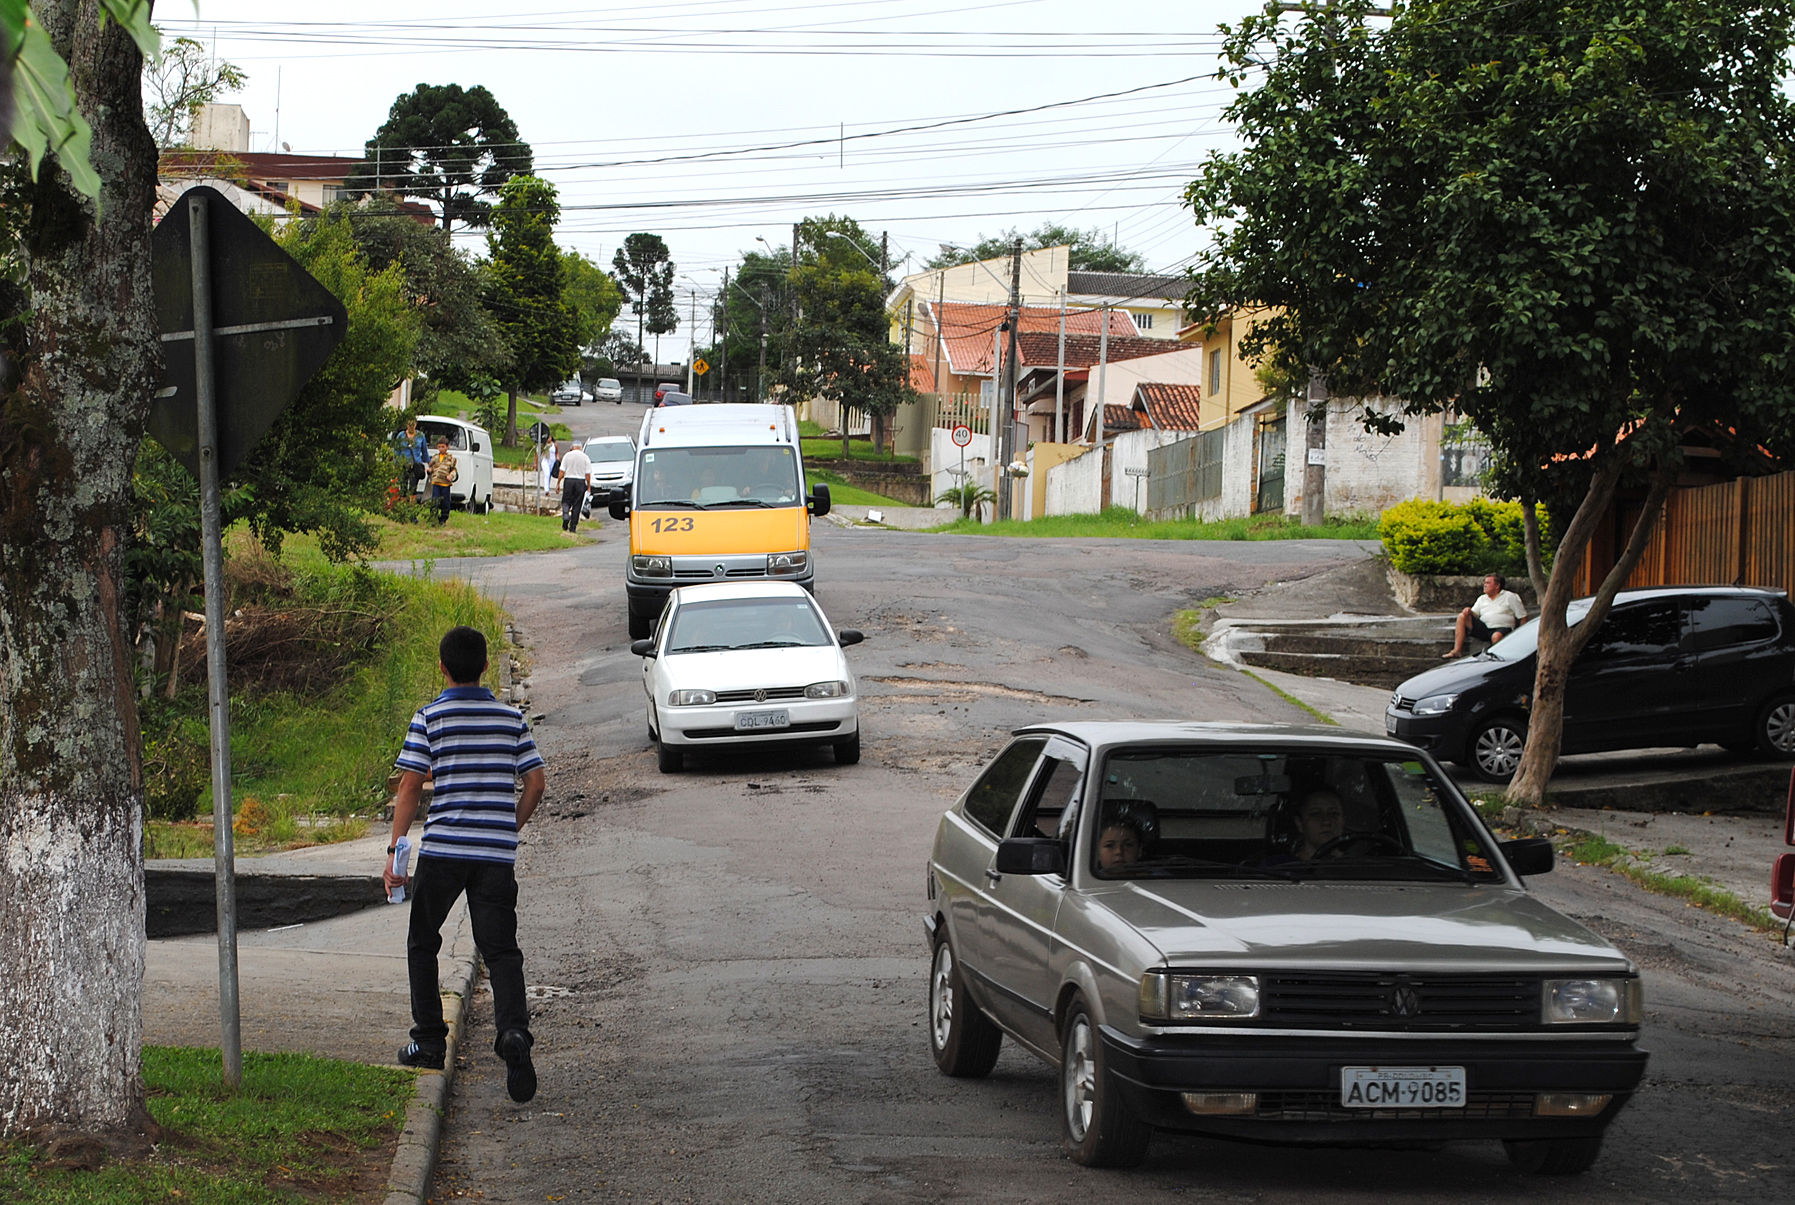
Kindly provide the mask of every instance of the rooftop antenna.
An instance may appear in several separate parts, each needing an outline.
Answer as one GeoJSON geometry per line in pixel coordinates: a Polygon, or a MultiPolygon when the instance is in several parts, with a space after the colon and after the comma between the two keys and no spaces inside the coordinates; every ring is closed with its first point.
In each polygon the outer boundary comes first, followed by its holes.
{"type": "Polygon", "coordinates": [[[281,143],[279,138],[281,98],[281,79],[282,71],[281,67],[277,66],[277,92],[276,115],[274,133],[274,143],[286,150],[285,144],[281,143]]]}

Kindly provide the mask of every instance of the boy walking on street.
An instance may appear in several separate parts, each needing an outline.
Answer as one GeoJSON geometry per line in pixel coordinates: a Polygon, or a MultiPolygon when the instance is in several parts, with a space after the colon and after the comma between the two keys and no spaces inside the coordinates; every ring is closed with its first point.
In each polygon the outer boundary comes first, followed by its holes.
{"type": "Polygon", "coordinates": [[[449,685],[415,714],[396,765],[401,775],[384,879],[388,891],[406,884],[411,901],[407,954],[413,1020],[412,1041],[397,1054],[404,1066],[443,1068],[447,1037],[438,978],[441,927],[458,897],[465,891],[475,942],[490,972],[497,1036],[494,1049],[507,1065],[507,1089],[514,1102],[528,1102],[536,1092],[521,953],[516,943],[517,887],[514,869],[518,830],[530,819],[545,789],[544,762],[519,711],[500,702],[479,682],[488,665],[486,638],[477,629],[456,626],[443,637],[439,647],[440,667],[449,685]],[[414,821],[425,777],[433,775],[435,792],[410,877],[394,874],[392,850],[414,821]],[[515,782],[522,782],[522,797],[514,797],[515,782]]]}

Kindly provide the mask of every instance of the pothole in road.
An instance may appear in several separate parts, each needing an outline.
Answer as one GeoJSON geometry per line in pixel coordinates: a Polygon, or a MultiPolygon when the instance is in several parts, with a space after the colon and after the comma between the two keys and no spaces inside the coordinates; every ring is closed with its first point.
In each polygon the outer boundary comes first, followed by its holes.
{"type": "Polygon", "coordinates": [[[533,984],[525,986],[525,994],[528,999],[539,1000],[567,997],[573,996],[573,989],[563,986],[541,985],[533,984]]]}
{"type": "Polygon", "coordinates": [[[864,679],[886,685],[922,690],[926,689],[941,697],[952,699],[963,699],[975,697],[995,697],[1033,702],[1078,705],[1092,703],[1096,700],[1057,695],[994,683],[937,680],[913,677],[877,676],[864,679]]]}

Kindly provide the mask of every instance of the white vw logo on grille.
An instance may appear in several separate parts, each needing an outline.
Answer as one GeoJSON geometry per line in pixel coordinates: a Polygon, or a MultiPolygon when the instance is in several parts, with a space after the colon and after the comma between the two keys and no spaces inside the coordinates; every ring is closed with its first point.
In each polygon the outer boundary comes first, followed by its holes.
{"type": "Polygon", "coordinates": [[[756,689],[753,693],[753,698],[755,702],[765,702],[768,697],[768,692],[764,689],[756,689]]]}

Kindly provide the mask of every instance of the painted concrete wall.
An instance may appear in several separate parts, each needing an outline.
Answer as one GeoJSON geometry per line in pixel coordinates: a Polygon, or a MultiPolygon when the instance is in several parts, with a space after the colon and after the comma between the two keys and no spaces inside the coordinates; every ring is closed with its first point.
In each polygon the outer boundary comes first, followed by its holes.
{"type": "Polygon", "coordinates": [[[1038,442],[1029,447],[1026,459],[1031,475],[1027,478],[1021,506],[1015,513],[1024,520],[1044,516],[1049,513],[1046,500],[1049,473],[1052,468],[1084,454],[1088,450],[1080,445],[1038,442]]]}
{"type": "Polygon", "coordinates": [[[1081,456],[1049,469],[1045,494],[1045,511],[1047,515],[1092,514],[1100,512],[1102,459],[1104,455],[1092,448],[1081,456]]]}
{"type": "MultiPolygon", "coordinates": [[[[1325,513],[1373,515],[1396,503],[1418,497],[1432,499],[1440,496],[1440,439],[1444,422],[1439,415],[1403,417],[1404,431],[1391,437],[1366,431],[1359,418],[1362,408],[1359,398],[1331,398],[1327,415],[1326,448],[1327,463],[1325,513]]],[[[1286,485],[1286,514],[1300,515],[1306,464],[1307,432],[1301,422],[1293,420],[1286,485]]],[[[1379,398],[1368,403],[1376,410],[1394,414],[1400,409],[1396,401],[1379,398]]],[[[1476,493],[1473,489],[1446,489],[1447,500],[1462,501],[1476,493]]]]}
{"type": "Polygon", "coordinates": [[[1196,433],[1145,430],[1126,433],[1115,438],[1111,453],[1111,499],[1113,505],[1125,506],[1140,513],[1146,513],[1148,492],[1145,477],[1134,478],[1127,474],[1127,468],[1147,469],[1149,465],[1149,450],[1191,437],[1196,433]]]}
{"type": "MultiPolygon", "coordinates": [[[[953,444],[950,430],[934,426],[930,433],[928,468],[931,480],[930,493],[931,500],[959,484],[958,471],[962,463],[962,450],[953,444]]],[[[964,451],[964,464],[970,479],[989,486],[990,480],[991,439],[988,434],[973,433],[971,442],[964,451]]]]}

